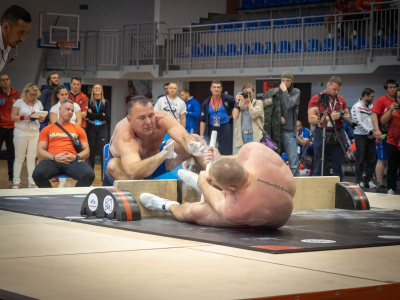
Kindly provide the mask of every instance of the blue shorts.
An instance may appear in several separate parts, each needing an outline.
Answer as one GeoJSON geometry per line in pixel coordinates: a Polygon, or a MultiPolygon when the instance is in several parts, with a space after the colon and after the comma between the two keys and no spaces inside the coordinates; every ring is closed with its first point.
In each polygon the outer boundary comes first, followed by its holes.
{"type": "MultiPolygon", "coordinates": [[[[166,169],[165,164],[165,160],[151,175],[145,178],[146,179],[153,179],[164,174],[168,172],[166,169]]],[[[110,154],[104,163],[104,174],[105,176],[112,185],[113,183],[113,182],[108,176],[106,171],[107,165],[109,161],[112,157],[111,158],[110,154]]],[[[168,140],[164,140],[160,148],[160,151],[162,151],[167,141],[168,140]]]]}
{"type": "Polygon", "coordinates": [[[387,138],[385,137],[382,141],[376,144],[377,155],[377,159],[380,160],[387,160],[386,147],[386,142],[387,138]]]}

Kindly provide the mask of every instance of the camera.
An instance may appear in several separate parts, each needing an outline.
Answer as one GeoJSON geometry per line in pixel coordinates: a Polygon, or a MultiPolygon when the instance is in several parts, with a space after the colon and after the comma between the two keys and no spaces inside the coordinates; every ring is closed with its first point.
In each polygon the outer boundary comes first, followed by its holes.
{"type": "Polygon", "coordinates": [[[330,95],[326,92],[322,93],[321,93],[317,96],[319,96],[319,102],[325,104],[329,103],[330,99],[330,95]]]}
{"type": "Polygon", "coordinates": [[[338,111],[340,114],[340,119],[344,122],[350,127],[353,129],[358,125],[357,122],[356,122],[350,118],[347,118],[345,115],[344,111],[342,110],[338,110],[338,111]]]}
{"type": "Polygon", "coordinates": [[[244,91],[240,94],[242,95],[244,99],[248,99],[249,95],[249,92],[248,91],[244,91]]]}

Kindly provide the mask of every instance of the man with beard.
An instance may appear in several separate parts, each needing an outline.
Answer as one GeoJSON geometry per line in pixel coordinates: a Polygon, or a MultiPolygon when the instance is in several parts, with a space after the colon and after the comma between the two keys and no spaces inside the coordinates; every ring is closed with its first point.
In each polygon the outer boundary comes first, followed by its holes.
{"type": "Polygon", "coordinates": [[[375,139],[373,134],[374,128],[372,123],[371,114],[372,103],[374,98],[374,91],[369,88],[365,88],[362,93],[362,98],[352,107],[351,112],[353,118],[358,124],[354,130],[356,149],[356,184],[361,187],[372,188],[376,187],[372,180],[373,174],[375,169],[376,157],[376,146],[375,139]],[[365,162],[366,168],[366,173],[364,181],[362,177],[365,162]]]}
{"type": "Polygon", "coordinates": [[[8,58],[11,48],[16,48],[23,41],[24,41],[31,28],[31,24],[32,20],[30,14],[25,9],[21,7],[16,5],[12,5],[5,11],[0,20],[1,27],[0,42],[1,59],[0,60],[0,71],[4,68],[5,64],[13,61],[17,55],[10,59],[8,58]]]}
{"type": "Polygon", "coordinates": [[[60,78],[57,72],[54,71],[49,74],[47,78],[47,85],[42,86],[41,91],[41,96],[38,98],[42,103],[44,110],[45,111],[49,112],[49,113],[46,117],[45,121],[41,123],[40,130],[47,126],[49,122],[49,118],[51,106],[51,101],[52,95],[54,88],[59,86],[60,82],[60,78]]]}

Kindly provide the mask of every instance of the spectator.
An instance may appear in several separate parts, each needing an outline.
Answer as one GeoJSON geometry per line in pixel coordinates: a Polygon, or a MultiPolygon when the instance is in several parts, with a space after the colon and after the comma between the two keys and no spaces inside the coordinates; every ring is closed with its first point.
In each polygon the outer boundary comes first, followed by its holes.
{"type": "Polygon", "coordinates": [[[378,98],[375,102],[371,110],[371,117],[374,129],[374,137],[378,140],[377,147],[377,159],[378,159],[375,170],[377,181],[377,192],[384,193],[386,192],[386,188],[383,183],[384,171],[386,164],[387,157],[386,152],[386,134],[388,130],[387,126],[383,126],[380,122],[383,115],[390,107],[394,103],[396,88],[398,87],[398,83],[394,79],[390,79],[385,82],[384,87],[386,94],[378,98]]]}
{"type": "Polygon", "coordinates": [[[396,190],[396,185],[397,175],[400,168],[400,129],[400,89],[397,89],[395,93],[395,100],[384,114],[381,119],[382,124],[389,124],[388,132],[387,137],[387,145],[386,143],[388,166],[387,179],[388,189],[387,194],[394,194],[396,190]]]}
{"type": "MultiPolygon", "coordinates": [[[[372,4],[376,3],[380,3],[384,1],[382,0],[376,0],[372,1],[368,0],[367,1],[363,0],[357,0],[356,3],[356,7],[357,11],[367,12],[371,11],[372,4]]],[[[377,9],[382,9],[383,7],[383,5],[381,4],[377,4],[373,6],[377,9]]]]}
{"type": "Polygon", "coordinates": [[[0,148],[5,140],[7,150],[6,155],[8,166],[8,171],[9,181],[13,181],[13,175],[14,155],[15,155],[13,139],[14,133],[14,121],[11,120],[11,113],[13,105],[16,100],[20,98],[20,93],[16,90],[11,87],[11,82],[9,77],[6,73],[0,76],[0,85],[1,83],[0,92],[0,148]]]}
{"type": "Polygon", "coordinates": [[[168,94],[163,97],[159,98],[153,109],[165,112],[171,115],[185,128],[186,126],[186,114],[187,114],[185,102],[177,96],[178,86],[176,83],[170,83],[168,86],[168,94]]]}
{"type": "Polygon", "coordinates": [[[362,98],[352,107],[351,111],[353,119],[358,124],[355,129],[355,139],[356,153],[355,157],[356,161],[356,166],[355,170],[356,174],[356,184],[361,187],[370,188],[376,188],[376,186],[372,180],[375,168],[376,160],[376,146],[375,139],[373,135],[373,126],[371,118],[371,110],[374,97],[374,91],[369,88],[365,88],[362,93],[362,98]],[[362,177],[365,163],[366,169],[366,173],[364,181],[362,177]]]}
{"type": "Polygon", "coordinates": [[[212,130],[217,131],[217,148],[222,155],[232,155],[232,123],[233,125],[232,113],[235,103],[235,98],[222,92],[222,85],[220,81],[214,80],[211,84],[210,90],[212,95],[202,103],[200,129],[200,136],[204,138],[209,142],[212,130]]]}
{"type": "Polygon", "coordinates": [[[183,89],[180,94],[181,100],[185,101],[187,114],[186,117],[186,129],[189,133],[194,134],[198,133],[197,132],[198,123],[200,115],[201,109],[200,103],[190,95],[190,91],[187,89],[183,89]]]}
{"type": "MultiPolygon", "coordinates": [[[[103,153],[103,148],[108,142],[108,138],[107,123],[109,123],[111,118],[111,106],[109,101],[104,98],[103,87],[99,84],[95,84],[92,89],[92,91],[88,111],[88,118],[87,133],[89,144],[90,152],[89,163],[94,170],[95,163],[95,157],[97,150],[102,150],[99,152],[103,153]]],[[[101,167],[101,178],[103,178],[103,156],[101,153],[100,157],[101,167]]]]}
{"type": "MultiPolygon", "coordinates": [[[[51,103],[50,116],[50,124],[54,124],[57,120],[59,116],[59,109],[61,105],[64,101],[68,99],[69,94],[67,89],[65,86],[61,85],[59,86],[53,90],[51,103]]],[[[74,109],[73,114],[70,120],[70,122],[77,125],[77,126],[81,126],[82,119],[81,114],[81,109],[79,105],[73,101],[74,105],[74,109]]]]}
{"type": "Polygon", "coordinates": [[[298,148],[297,153],[301,156],[302,156],[307,147],[307,151],[304,156],[312,156],[313,154],[313,144],[311,140],[310,139],[311,134],[309,129],[302,126],[302,123],[299,119],[297,122],[297,135],[296,133],[297,145],[298,148]]]}
{"type": "MultiPolygon", "coordinates": [[[[329,80],[325,91],[312,97],[309,103],[308,116],[309,123],[318,125],[315,132],[314,145],[314,164],[315,166],[313,176],[320,176],[322,173],[328,175],[327,170],[321,170],[322,146],[323,141],[322,137],[323,127],[324,120],[326,123],[326,133],[325,162],[327,162],[327,158],[330,158],[334,176],[339,176],[341,182],[343,178],[342,164],[345,152],[341,146],[345,146],[346,142],[345,134],[343,130],[343,123],[340,119],[341,115],[339,110],[343,110],[346,117],[350,116],[347,108],[347,104],[344,98],[338,94],[342,85],[342,81],[340,77],[336,76],[332,76],[329,80]],[[329,97],[329,102],[325,104],[321,101],[323,97],[329,97]],[[334,123],[332,124],[327,113],[329,112],[334,123]],[[337,136],[334,128],[336,128],[338,134],[337,136]],[[324,106],[326,106],[326,110],[324,112],[324,106]]],[[[326,169],[327,164],[325,164],[324,169],[326,169]]]]}
{"type": "Polygon", "coordinates": [[[73,146],[72,139],[67,135],[55,124],[48,125],[40,132],[37,150],[38,157],[40,162],[36,167],[33,173],[33,179],[39,188],[52,188],[49,179],[64,174],[78,181],[74,187],[90,186],[94,180],[95,176],[93,169],[87,164],[82,161],[89,156],[89,148],[85,131],[80,127],[70,122],[74,109],[74,103],[68,99],[63,102],[59,108],[59,112],[57,122],[70,134],[81,142],[83,150],[78,153],[73,146]]]}
{"type": "Polygon", "coordinates": [[[170,83],[165,83],[163,86],[164,92],[165,93],[160,95],[159,94],[158,99],[167,95],[168,95],[169,91],[168,92],[168,87],[170,83]]]}
{"type": "Polygon", "coordinates": [[[236,121],[235,134],[235,143],[237,148],[240,149],[243,145],[253,141],[258,143],[261,139],[263,134],[264,114],[262,101],[254,99],[254,86],[250,84],[246,84],[242,87],[242,91],[236,95],[236,103],[232,113],[233,118],[238,120],[236,121]]]}
{"type": "Polygon", "coordinates": [[[1,29],[0,36],[0,48],[1,54],[0,67],[0,71],[4,68],[5,64],[13,61],[17,56],[17,51],[14,56],[15,57],[9,59],[8,56],[12,48],[17,48],[20,43],[24,41],[31,28],[31,24],[32,20],[30,14],[25,9],[21,7],[16,5],[12,5],[4,12],[0,20],[1,29]]]}
{"type": "MultiPolygon", "coordinates": [[[[344,20],[350,17],[344,15],[342,14],[350,13],[354,13],[356,10],[356,0],[337,0],[334,5],[333,15],[338,14],[340,15],[338,16],[337,17],[337,29],[341,31],[343,24],[343,20],[344,20]]],[[[331,16],[327,16],[324,18],[325,26],[327,27],[328,31],[328,38],[332,38],[332,22],[335,21],[335,16],[329,15],[331,16]]]]}
{"type": "Polygon", "coordinates": [[[46,117],[45,121],[41,123],[40,130],[41,130],[50,123],[50,110],[52,106],[52,95],[54,88],[59,86],[60,84],[60,78],[57,72],[56,73],[55,71],[50,73],[47,77],[47,85],[42,86],[41,91],[41,95],[39,99],[42,103],[44,110],[45,111],[49,112],[49,113],[46,117]]]}
{"type": "Polygon", "coordinates": [[[154,108],[154,102],[153,95],[149,90],[144,96],[149,99],[150,99],[150,100],[153,105],[154,108]]]}
{"type": "Polygon", "coordinates": [[[297,142],[296,138],[297,128],[297,122],[300,99],[300,93],[299,89],[293,87],[293,75],[290,71],[285,71],[281,77],[280,91],[279,93],[282,106],[282,122],[281,129],[283,149],[288,157],[290,168],[294,176],[296,176],[295,173],[299,164],[299,158],[297,152],[297,142]]]}
{"type": "Polygon", "coordinates": [[[127,105],[129,101],[133,99],[136,95],[136,90],[134,86],[132,85],[128,87],[129,95],[126,97],[125,102],[126,100],[126,105],[127,105]]]}
{"type": "Polygon", "coordinates": [[[11,114],[11,120],[15,122],[14,141],[15,152],[14,171],[13,179],[14,183],[13,188],[18,189],[21,183],[20,175],[23,163],[25,160],[25,155],[27,160],[28,180],[28,187],[32,188],[36,187],[32,176],[35,166],[36,152],[40,127],[39,123],[44,121],[45,117],[41,117],[40,120],[36,119],[31,119],[31,115],[36,111],[42,111],[43,109],[42,103],[38,99],[40,92],[37,86],[31,83],[24,87],[22,94],[22,98],[16,101],[13,106],[11,114]]]}
{"type": "MultiPolygon", "coordinates": [[[[82,92],[81,91],[81,78],[79,77],[72,77],[71,80],[71,91],[68,92],[68,99],[72,100],[73,102],[78,104],[80,108],[82,120],[80,125],[85,131],[86,127],[86,121],[85,119],[87,115],[88,103],[88,97],[82,92]]],[[[76,113],[76,108],[75,111],[76,113]]]]}

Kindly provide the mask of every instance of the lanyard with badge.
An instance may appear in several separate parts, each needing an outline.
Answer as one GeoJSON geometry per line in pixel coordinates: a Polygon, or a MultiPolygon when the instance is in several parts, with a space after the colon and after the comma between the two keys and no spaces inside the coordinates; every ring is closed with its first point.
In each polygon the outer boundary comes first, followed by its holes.
{"type": "MultiPolygon", "coordinates": [[[[101,100],[99,100],[99,102],[98,106],[95,99],[95,105],[97,113],[99,113],[101,104],[101,100]]],[[[102,121],[100,120],[95,120],[95,126],[97,126],[102,125],[102,121]]]]}
{"type": "Polygon", "coordinates": [[[216,113],[216,115],[213,119],[213,126],[216,127],[220,127],[220,117],[218,117],[218,112],[222,104],[222,99],[221,97],[218,101],[218,105],[214,100],[212,107],[216,113]]]}
{"type": "MultiPolygon", "coordinates": [[[[37,129],[37,124],[36,120],[34,120],[30,119],[29,124],[29,128],[32,129],[37,129]]],[[[34,106],[29,106],[28,104],[28,107],[30,111],[30,115],[32,115],[35,111],[35,110],[34,106]]]]}
{"type": "MultiPolygon", "coordinates": [[[[337,103],[337,99],[335,99],[335,101],[332,107],[332,103],[330,101],[329,105],[331,110],[331,113],[334,111],[337,103]]],[[[333,129],[333,125],[330,121],[330,119],[327,123],[327,127],[332,127],[333,129]]]]}

